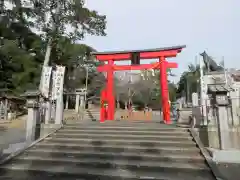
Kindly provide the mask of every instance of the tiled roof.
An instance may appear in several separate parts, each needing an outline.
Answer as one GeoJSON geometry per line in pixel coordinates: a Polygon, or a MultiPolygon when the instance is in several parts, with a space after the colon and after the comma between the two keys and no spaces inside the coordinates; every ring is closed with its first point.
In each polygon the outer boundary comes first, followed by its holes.
{"type": "Polygon", "coordinates": [[[208,86],[208,91],[213,92],[227,92],[235,90],[231,87],[231,86],[223,84],[211,84],[209,85],[208,86]]]}

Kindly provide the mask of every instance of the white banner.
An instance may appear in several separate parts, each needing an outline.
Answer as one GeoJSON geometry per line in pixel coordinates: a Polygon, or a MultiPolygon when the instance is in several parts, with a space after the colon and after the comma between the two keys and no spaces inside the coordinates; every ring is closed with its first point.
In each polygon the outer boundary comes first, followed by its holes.
{"type": "Polygon", "coordinates": [[[55,77],[54,80],[53,88],[52,99],[54,100],[58,99],[60,95],[61,95],[63,91],[64,77],[65,71],[65,67],[63,66],[57,66],[56,69],[54,77],[55,77]]]}
{"type": "Polygon", "coordinates": [[[44,97],[48,98],[49,96],[50,83],[51,75],[52,67],[48,66],[44,66],[46,67],[43,67],[43,73],[42,73],[40,89],[41,92],[44,97]]]}

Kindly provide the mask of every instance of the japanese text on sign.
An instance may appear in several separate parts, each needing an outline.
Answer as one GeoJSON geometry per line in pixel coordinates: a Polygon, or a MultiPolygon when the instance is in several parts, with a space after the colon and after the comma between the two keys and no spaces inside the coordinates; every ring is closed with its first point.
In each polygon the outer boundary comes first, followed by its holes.
{"type": "Polygon", "coordinates": [[[57,66],[56,69],[53,82],[54,82],[53,87],[54,87],[53,90],[54,91],[52,95],[54,96],[51,98],[55,100],[56,99],[62,94],[63,90],[64,77],[65,71],[65,67],[63,66],[57,66]]]}
{"type": "Polygon", "coordinates": [[[48,66],[44,66],[46,67],[43,67],[43,72],[40,84],[40,90],[43,96],[47,98],[49,97],[50,82],[51,76],[52,67],[48,66]]]}

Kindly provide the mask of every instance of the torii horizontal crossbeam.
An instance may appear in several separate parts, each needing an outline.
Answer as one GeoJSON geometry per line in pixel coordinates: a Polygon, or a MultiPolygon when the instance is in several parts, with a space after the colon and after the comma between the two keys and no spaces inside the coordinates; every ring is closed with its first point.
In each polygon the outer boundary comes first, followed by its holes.
{"type": "MultiPolygon", "coordinates": [[[[159,69],[160,63],[158,62],[159,63],[148,64],[132,65],[114,65],[110,67],[108,65],[104,65],[96,68],[100,72],[104,72],[109,70],[109,68],[115,71],[130,70],[138,70],[155,69],[159,69]]],[[[177,68],[178,66],[178,64],[177,63],[167,62],[163,62],[167,64],[167,68],[177,68]]]]}

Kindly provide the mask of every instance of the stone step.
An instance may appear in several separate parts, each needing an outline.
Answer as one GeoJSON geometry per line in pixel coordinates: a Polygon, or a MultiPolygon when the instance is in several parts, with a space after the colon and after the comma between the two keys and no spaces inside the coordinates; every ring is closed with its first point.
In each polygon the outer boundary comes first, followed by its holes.
{"type": "Polygon", "coordinates": [[[115,159],[105,160],[94,158],[96,159],[83,159],[79,158],[57,157],[51,157],[27,156],[23,156],[15,159],[10,162],[13,164],[17,164],[35,162],[33,163],[41,164],[43,165],[47,163],[49,165],[55,166],[59,164],[72,165],[74,165],[78,167],[101,168],[112,168],[117,167],[123,169],[135,170],[136,169],[148,172],[158,172],[162,170],[166,170],[172,172],[181,172],[181,171],[190,173],[193,171],[200,171],[209,173],[210,169],[203,163],[190,163],[166,161],[162,162],[152,161],[148,161],[140,159],[136,160],[119,160],[115,159]]]}
{"type": "Polygon", "coordinates": [[[134,125],[129,124],[118,126],[113,126],[110,122],[110,124],[105,123],[103,124],[95,123],[87,125],[83,123],[79,122],[80,123],[72,124],[68,124],[63,127],[63,129],[70,130],[74,129],[77,130],[113,130],[117,131],[117,130],[121,131],[123,130],[128,131],[126,130],[143,131],[147,131],[152,132],[150,131],[155,131],[164,132],[162,131],[179,132],[188,131],[188,128],[182,128],[172,127],[166,128],[159,126],[161,127],[157,127],[155,123],[154,125],[147,124],[144,126],[137,123],[134,123],[134,125]]]}
{"type": "Polygon", "coordinates": [[[96,109],[93,109],[89,108],[91,109],[86,109],[86,111],[88,111],[92,112],[92,111],[96,112],[100,112],[100,108],[96,109]]]}
{"type": "Polygon", "coordinates": [[[101,114],[98,112],[88,112],[84,114],[88,115],[91,116],[92,115],[96,115],[94,114],[99,115],[101,114]]]}
{"type": "Polygon", "coordinates": [[[91,180],[89,179],[96,180],[138,180],[136,179],[143,180],[193,180],[191,179],[198,180],[215,180],[211,174],[201,174],[201,172],[188,174],[184,173],[170,173],[166,172],[150,173],[142,172],[139,170],[131,171],[127,169],[113,168],[101,169],[97,168],[93,168],[89,169],[90,168],[84,167],[80,168],[75,166],[66,166],[62,164],[57,164],[56,166],[52,166],[47,164],[41,165],[43,164],[34,164],[36,163],[31,164],[25,164],[23,163],[19,164],[7,165],[0,168],[0,180],[24,180],[28,179],[40,180],[44,179],[49,180],[91,180]]]}
{"type": "Polygon", "coordinates": [[[61,138],[78,138],[82,139],[85,138],[89,138],[97,140],[106,139],[112,140],[112,139],[116,140],[120,139],[137,140],[141,139],[148,140],[168,140],[182,142],[190,140],[192,140],[194,139],[190,136],[179,136],[174,134],[164,135],[158,135],[160,136],[144,134],[142,135],[123,134],[98,134],[80,133],[74,133],[76,134],[70,133],[57,133],[59,132],[52,134],[52,137],[61,138]]]}
{"type": "Polygon", "coordinates": [[[137,161],[118,161],[114,160],[110,161],[99,161],[95,160],[89,161],[80,160],[76,159],[74,160],[66,158],[61,159],[57,158],[36,158],[26,157],[23,159],[17,159],[13,160],[10,164],[4,166],[1,168],[14,169],[31,170],[35,170],[55,172],[63,172],[67,173],[72,174],[72,173],[82,175],[86,174],[91,175],[97,175],[101,177],[101,175],[105,175],[110,176],[115,173],[116,177],[127,175],[134,175],[139,172],[146,175],[143,177],[161,178],[171,176],[171,174],[175,174],[175,176],[178,174],[184,173],[193,178],[195,176],[208,177],[211,172],[207,166],[201,164],[197,164],[173,163],[159,162],[137,161]],[[106,170],[111,170],[110,172],[105,174],[106,170]],[[84,168],[88,171],[83,171],[84,168]],[[128,171],[128,173],[126,172],[123,171],[128,171]]]}
{"type": "Polygon", "coordinates": [[[67,144],[68,143],[75,143],[81,145],[79,144],[86,143],[90,143],[94,145],[110,144],[112,145],[116,144],[121,145],[138,145],[148,147],[146,146],[152,147],[161,146],[161,147],[165,146],[180,147],[196,147],[196,143],[192,141],[172,141],[171,139],[165,140],[145,140],[140,139],[136,140],[128,139],[100,139],[82,138],[67,138],[61,137],[63,138],[53,137],[48,137],[45,139],[52,143],[55,142],[67,144]]]}
{"type": "Polygon", "coordinates": [[[98,119],[95,117],[84,117],[84,121],[89,120],[90,121],[94,119],[98,119]]]}
{"type": "Polygon", "coordinates": [[[105,149],[97,149],[93,148],[89,150],[84,149],[80,151],[75,149],[72,149],[64,147],[58,148],[60,147],[42,146],[40,145],[27,151],[22,154],[19,158],[32,156],[35,157],[41,157],[49,158],[47,157],[58,158],[63,158],[63,157],[71,159],[84,159],[89,160],[87,159],[109,160],[139,160],[143,161],[162,162],[182,162],[195,163],[193,164],[200,163],[205,164],[205,160],[200,154],[185,154],[181,153],[177,154],[171,154],[169,151],[165,151],[165,153],[154,153],[146,151],[146,152],[142,151],[138,152],[129,152],[124,149],[121,151],[116,152],[112,151],[102,151],[105,149]]]}
{"type": "Polygon", "coordinates": [[[96,114],[99,114],[100,116],[100,109],[99,111],[97,110],[90,110],[89,112],[89,110],[84,113],[90,115],[96,114]]]}
{"type": "Polygon", "coordinates": [[[124,135],[122,134],[142,135],[157,135],[155,136],[168,135],[173,134],[179,136],[190,136],[190,133],[186,131],[167,131],[151,130],[153,131],[143,130],[139,131],[133,130],[123,130],[119,131],[106,129],[97,130],[99,129],[62,129],[57,132],[59,134],[72,134],[81,133],[98,134],[119,134],[124,135]]]}
{"type": "Polygon", "coordinates": [[[89,115],[94,114],[99,114],[100,116],[100,112],[98,111],[93,111],[89,112],[87,111],[84,113],[89,115]]]}
{"type": "Polygon", "coordinates": [[[72,143],[68,142],[67,144],[48,142],[50,141],[43,141],[35,146],[33,149],[40,148],[44,150],[49,149],[57,149],[57,150],[61,149],[67,151],[71,150],[82,151],[92,151],[113,153],[124,152],[136,153],[137,154],[141,153],[160,154],[179,154],[183,155],[196,156],[200,154],[200,150],[196,147],[191,147],[185,148],[187,147],[162,146],[151,146],[135,145],[131,144],[127,146],[124,144],[113,144],[113,145],[97,143],[93,144],[87,143],[89,142],[84,142],[80,144],[76,143],[72,143]]]}
{"type": "Polygon", "coordinates": [[[100,114],[94,113],[90,114],[85,114],[86,117],[99,116],[100,118],[100,114]]]}
{"type": "Polygon", "coordinates": [[[97,121],[101,118],[95,116],[93,117],[84,117],[84,120],[91,120],[96,119],[97,121]]]}
{"type": "Polygon", "coordinates": [[[95,119],[99,120],[101,118],[97,116],[90,117],[92,116],[84,116],[84,120],[90,120],[95,119]]]}

